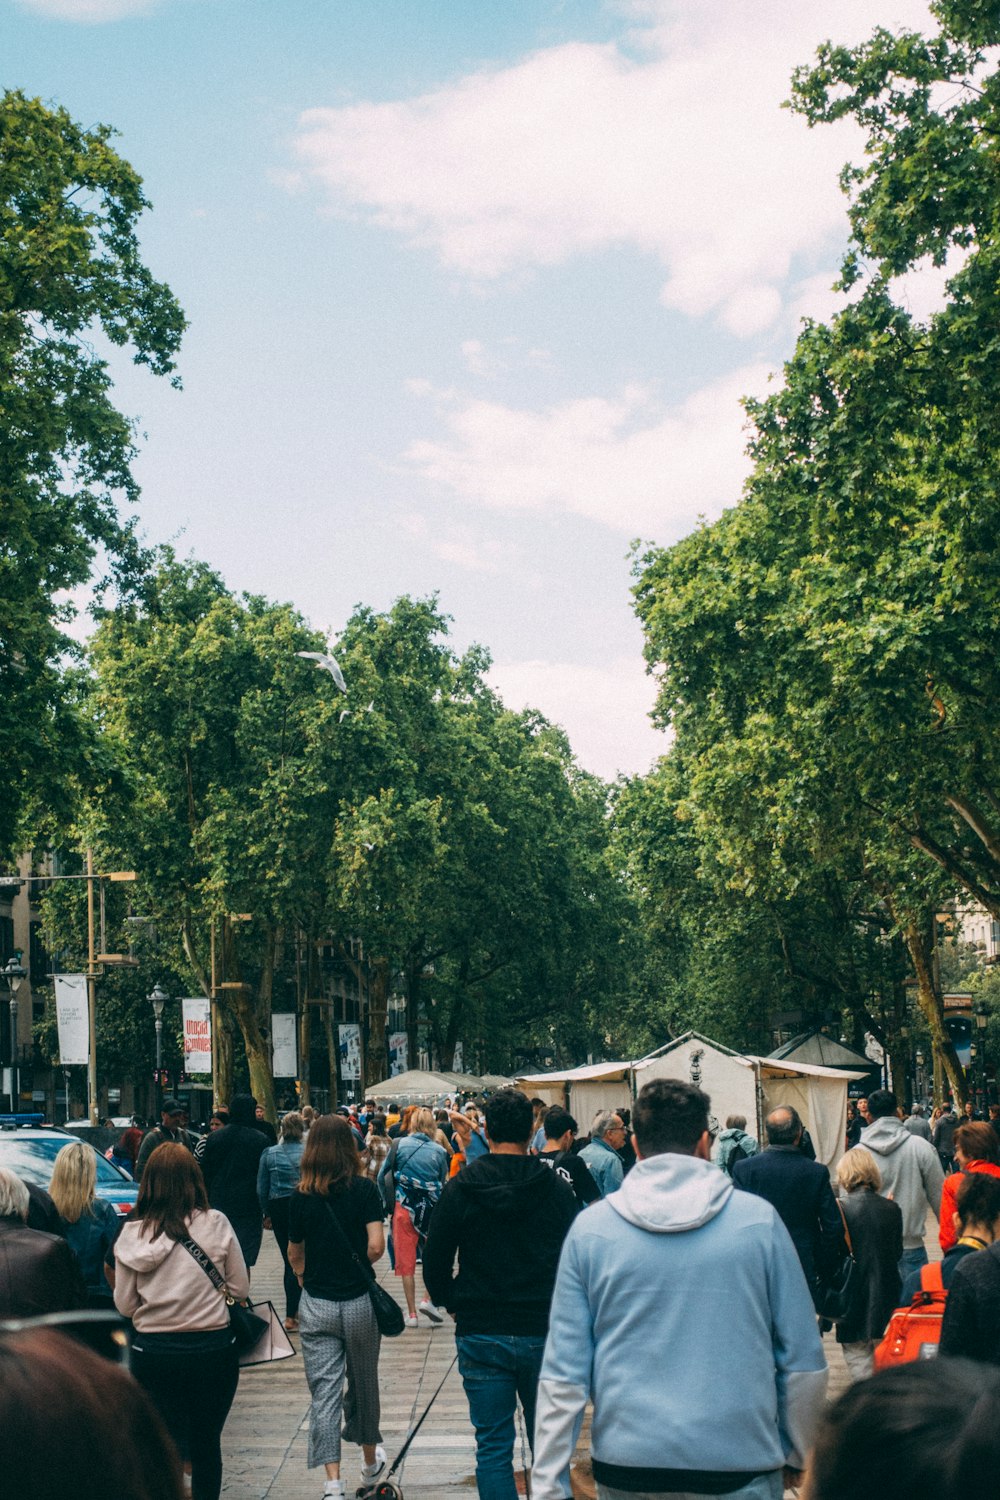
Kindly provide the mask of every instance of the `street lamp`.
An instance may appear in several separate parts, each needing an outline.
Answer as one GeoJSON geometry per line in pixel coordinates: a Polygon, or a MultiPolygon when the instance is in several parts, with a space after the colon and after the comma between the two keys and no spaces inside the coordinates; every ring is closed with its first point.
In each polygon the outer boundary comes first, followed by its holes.
{"type": "Polygon", "coordinates": [[[980,1065],[981,1074],[980,1083],[984,1104],[988,1103],[988,1096],[986,1074],[985,1032],[988,1025],[989,1015],[987,1006],[981,1002],[974,1007],[974,1018],[980,1045],[978,1049],[981,1058],[980,1065]]]}
{"type": "Polygon", "coordinates": [[[18,1010],[17,993],[26,975],[26,971],[21,964],[21,950],[16,950],[3,968],[2,972],[8,988],[11,1061],[10,1084],[10,1103],[11,1113],[17,1113],[20,1091],[18,1061],[17,1018],[18,1010]]]}
{"type": "Polygon", "coordinates": [[[161,1064],[162,1060],[162,1017],[164,1006],[170,998],[157,982],[148,998],[153,1008],[155,1027],[156,1107],[156,1120],[159,1124],[162,1099],[161,1064]]]}

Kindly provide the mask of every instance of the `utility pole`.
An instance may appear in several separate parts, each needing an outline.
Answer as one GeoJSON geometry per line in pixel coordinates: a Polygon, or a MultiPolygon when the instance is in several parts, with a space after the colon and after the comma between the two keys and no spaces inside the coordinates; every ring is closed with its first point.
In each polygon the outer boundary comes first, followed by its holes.
{"type": "Polygon", "coordinates": [[[97,1126],[99,1122],[97,1091],[97,1042],[96,1019],[96,990],[97,972],[95,938],[95,905],[93,855],[89,847],[86,856],[88,943],[88,962],[86,978],[88,1005],[89,1042],[88,1047],[88,1115],[91,1126],[97,1126]]]}
{"type": "Polygon", "coordinates": [[[212,1084],[213,1110],[217,1110],[220,1106],[218,1094],[219,1058],[218,1050],[220,1044],[219,1013],[217,997],[216,940],[216,920],[213,913],[210,928],[210,1005],[212,1052],[212,1084]]]}

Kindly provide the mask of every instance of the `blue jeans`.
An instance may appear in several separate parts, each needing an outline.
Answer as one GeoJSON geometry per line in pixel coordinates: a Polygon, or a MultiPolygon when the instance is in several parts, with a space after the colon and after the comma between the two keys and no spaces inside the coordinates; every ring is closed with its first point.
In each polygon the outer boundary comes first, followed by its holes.
{"type": "Polygon", "coordinates": [[[926,1247],[922,1245],[911,1249],[904,1249],[902,1256],[898,1264],[899,1273],[902,1281],[906,1280],[908,1274],[915,1269],[919,1269],[929,1262],[926,1247]]]}
{"type": "Polygon", "coordinates": [[[537,1387],[545,1343],[545,1336],[474,1334],[457,1337],[458,1363],[469,1405],[470,1417],[476,1432],[477,1454],[476,1477],[480,1500],[517,1500],[512,1460],[517,1399],[521,1400],[529,1444],[533,1443],[537,1387]]]}

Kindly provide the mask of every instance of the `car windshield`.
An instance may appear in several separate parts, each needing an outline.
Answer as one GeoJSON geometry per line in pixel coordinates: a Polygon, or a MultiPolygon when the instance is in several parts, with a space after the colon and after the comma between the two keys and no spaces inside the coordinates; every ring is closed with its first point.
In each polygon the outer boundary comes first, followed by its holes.
{"type": "MultiPolygon", "coordinates": [[[[0,1165],[12,1171],[24,1180],[46,1188],[52,1176],[55,1159],[60,1149],[69,1142],[63,1137],[35,1136],[0,1133],[0,1165]]],[[[120,1188],[128,1183],[126,1177],[111,1163],[95,1151],[98,1188],[120,1188]]]]}

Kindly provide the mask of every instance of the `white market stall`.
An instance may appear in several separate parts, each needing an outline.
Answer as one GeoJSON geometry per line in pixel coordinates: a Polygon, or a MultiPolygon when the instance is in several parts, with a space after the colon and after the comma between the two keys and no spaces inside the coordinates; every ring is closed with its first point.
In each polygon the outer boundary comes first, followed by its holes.
{"type": "Polygon", "coordinates": [[[632,1098],[631,1075],[633,1064],[626,1060],[584,1065],[573,1069],[534,1075],[522,1075],[515,1080],[516,1085],[530,1096],[542,1099],[544,1103],[565,1105],[575,1117],[581,1134],[588,1134],[594,1115],[601,1110],[614,1110],[631,1107],[632,1098]]]}

